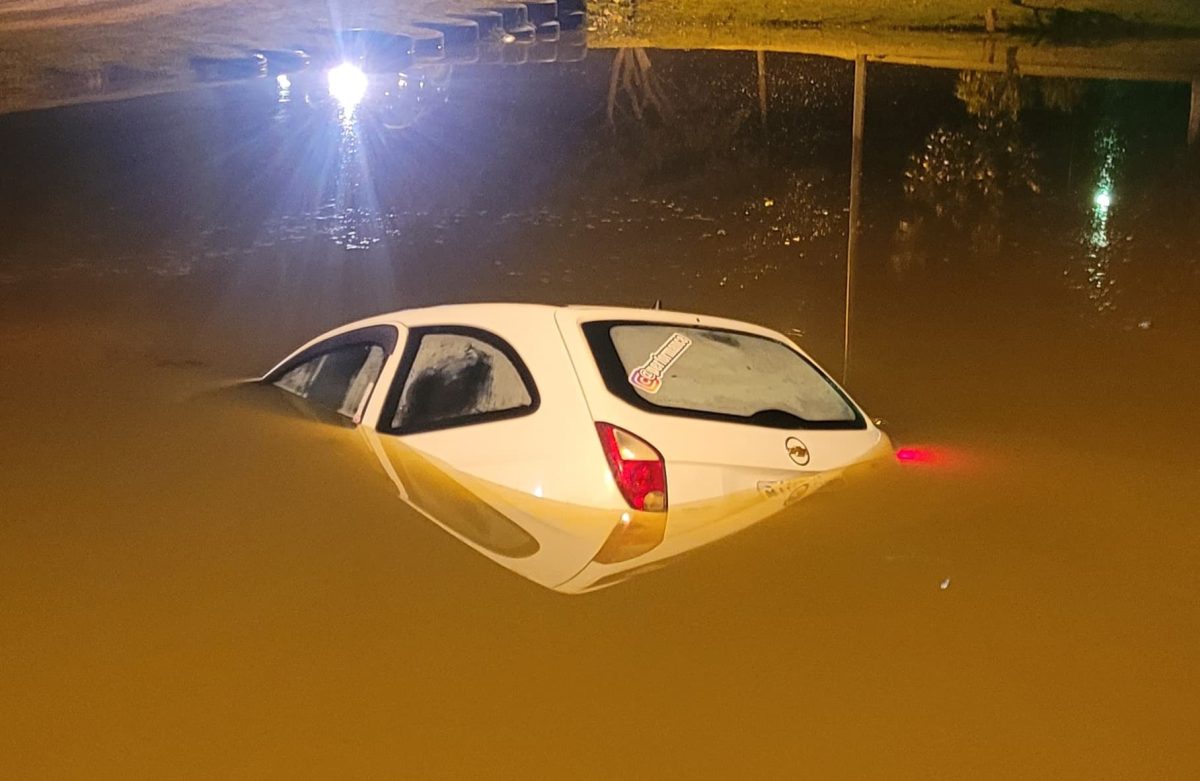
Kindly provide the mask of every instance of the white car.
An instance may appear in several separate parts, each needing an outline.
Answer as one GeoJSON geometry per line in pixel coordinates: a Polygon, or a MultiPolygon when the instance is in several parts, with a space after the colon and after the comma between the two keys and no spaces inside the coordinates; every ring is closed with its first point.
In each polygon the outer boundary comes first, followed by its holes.
{"type": "Polygon", "coordinates": [[[303,346],[260,378],[354,424],[407,503],[466,543],[517,573],[558,591],[580,592],[610,585],[665,559],[764,519],[854,465],[891,451],[886,436],[813,360],[781,334],[752,324],[699,315],[644,309],[516,304],[465,304],[399,311],[344,325],[303,346]]]}

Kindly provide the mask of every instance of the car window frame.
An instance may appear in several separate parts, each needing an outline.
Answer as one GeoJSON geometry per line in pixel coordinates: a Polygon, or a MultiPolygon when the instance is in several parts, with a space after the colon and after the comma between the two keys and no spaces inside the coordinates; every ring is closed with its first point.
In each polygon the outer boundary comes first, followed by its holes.
{"type": "Polygon", "coordinates": [[[863,430],[867,428],[866,420],[861,410],[824,370],[787,341],[763,334],[743,330],[692,323],[625,319],[608,319],[581,322],[580,326],[593,359],[606,388],[612,395],[638,409],[651,414],[732,423],[762,428],[785,430],[863,430]],[[805,421],[799,426],[756,421],[735,414],[660,405],[645,400],[628,381],[628,373],[621,360],[611,336],[611,329],[622,326],[642,326],[697,329],[763,339],[783,346],[804,362],[834,390],[854,414],[851,420],[805,421]]]}
{"type": "MultiPolygon", "coordinates": [[[[298,367],[329,353],[342,349],[361,345],[376,346],[384,351],[384,359],[378,375],[359,404],[359,409],[365,409],[385,373],[387,364],[399,341],[400,331],[395,325],[383,324],[368,326],[337,334],[303,349],[277,366],[259,380],[259,385],[274,386],[277,381],[298,367]]],[[[311,407],[350,422],[355,427],[362,422],[343,415],[336,410],[329,410],[281,388],[286,393],[311,407]]]]}
{"type": "Polygon", "coordinates": [[[534,378],[521,356],[507,340],[495,333],[478,327],[448,324],[414,327],[409,328],[404,350],[381,410],[376,428],[379,433],[397,436],[403,436],[441,431],[525,417],[534,414],[540,408],[541,398],[534,378]],[[406,384],[413,368],[422,339],[428,335],[441,335],[460,336],[478,340],[497,350],[508,359],[522,381],[530,398],[529,405],[502,410],[458,416],[415,426],[394,426],[393,422],[406,384]]]}

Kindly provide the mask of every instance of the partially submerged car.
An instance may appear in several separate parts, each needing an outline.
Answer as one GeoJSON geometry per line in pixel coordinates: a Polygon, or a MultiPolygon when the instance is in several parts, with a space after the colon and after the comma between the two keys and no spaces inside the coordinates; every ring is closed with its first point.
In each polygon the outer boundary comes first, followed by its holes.
{"type": "Polygon", "coordinates": [[[304,345],[260,378],[357,427],[403,500],[470,546],[517,573],[558,591],[580,592],[610,585],[666,559],[755,523],[840,475],[844,469],[890,451],[886,436],[813,360],[781,334],[756,325],[701,315],[643,309],[515,304],[466,304],[399,311],[341,326],[304,345]]]}

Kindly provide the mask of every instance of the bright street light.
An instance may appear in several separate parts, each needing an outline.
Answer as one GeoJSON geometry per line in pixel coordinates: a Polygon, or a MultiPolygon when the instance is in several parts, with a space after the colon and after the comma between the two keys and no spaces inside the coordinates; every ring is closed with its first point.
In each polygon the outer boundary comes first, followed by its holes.
{"type": "Polygon", "coordinates": [[[331,69],[328,73],[328,80],[330,95],[336,99],[344,111],[348,114],[360,103],[366,93],[367,85],[367,77],[360,68],[348,63],[344,63],[331,69]]]}

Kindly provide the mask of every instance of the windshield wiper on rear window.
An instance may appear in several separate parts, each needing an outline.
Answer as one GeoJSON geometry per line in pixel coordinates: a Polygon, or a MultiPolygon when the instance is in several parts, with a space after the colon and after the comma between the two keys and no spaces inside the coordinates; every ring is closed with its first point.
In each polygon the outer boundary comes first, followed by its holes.
{"type": "Polygon", "coordinates": [[[746,417],[748,422],[755,425],[777,428],[799,428],[807,426],[810,422],[790,412],[775,408],[766,408],[758,411],[746,417]]]}

